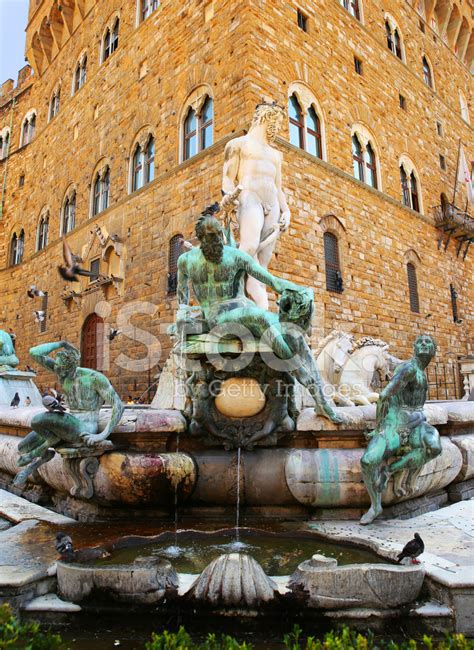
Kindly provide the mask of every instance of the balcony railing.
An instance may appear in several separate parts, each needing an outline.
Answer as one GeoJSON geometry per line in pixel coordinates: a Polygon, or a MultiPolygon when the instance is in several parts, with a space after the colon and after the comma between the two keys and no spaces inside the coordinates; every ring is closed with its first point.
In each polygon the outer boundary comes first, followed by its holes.
{"type": "Polygon", "coordinates": [[[467,212],[461,210],[451,203],[445,203],[444,205],[436,206],[433,210],[434,219],[436,228],[441,231],[438,243],[438,250],[444,243],[444,250],[446,251],[452,239],[456,242],[456,254],[458,258],[462,251],[462,258],[465,259],[471,244],[474,240],[474,218],[470,216],[467,212]]]}

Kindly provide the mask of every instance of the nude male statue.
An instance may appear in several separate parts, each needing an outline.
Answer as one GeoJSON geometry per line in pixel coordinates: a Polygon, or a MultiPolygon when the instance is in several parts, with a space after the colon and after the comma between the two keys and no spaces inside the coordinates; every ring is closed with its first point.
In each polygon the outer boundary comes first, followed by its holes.
{"type": "MultiPolygon", "coordinates": [[[[229,141],[225,147],[222,189],[224,196],[221,204],[223,209],[236,208],[240,231],[240,249],[250,255],[264,268],[268,267],[279,231],[286,231],[290,223],[290,212],[281,185],[282,154],[271,146],[280,128],[285,115],[284,110],[276,104],[261,103],[257,106],[249,132],[245,135],[229,141]],[[236,188],[242,188],[239,197],[235,198],[236,188]]],[[[268,309],[268,300],[265,286],[255,278],[249,277],[246,284],[247,293],[261,309],[268,309]]]]}
{"type": "Polygon", "coordinates": [[[16,356],[12,340],[10,334],[3,330],[0,330],[0,372],[12,370],[16,367],[19,363],[18,357],[16,356]]]}
{"type": "MultiPolygon", "coordinates": [[[[403,470],[408,470],[407,484],[410,490],[414,489],[418,473],[423,465],[441,453],[441,446],[439,433],[434,427],[427,423],[423,408],[427,395],[428,384],[425,373],[425,369],[435,355],[436,349],[435,341],[429,335],[420,335],[414,342],[414,357],[398,366],[392,379],[381,393],[377,404],[376,427],[361,461],[363,479],[371,499],[371,507],[360,520],[360,524],[370,524],[382,511],[382,493],[388,482],[390,476],[403,470]],[[397,460],[388,465],[387,461],[397,455],[397,460]]],[[[406,493],[402,488],[398,493],[402,497],[406,493]]]]}
{"type": "Polygon", "coordinates": [[[79,367],[80,353],[74,346],[66,341],[38,345],[30,349],[30,356],[38,363],[58,375],[71,412],[48,411],[34,416],[31,422],[32,431],[19,443],[18,448],[21,455],[18,461],[19,466],[31,465],[17,475],[14,482],[21,485],[32,472],[42,464],[49,461],[55,454],[48,450],[62,441],[74,445],[94,445],[107,439],[122,417],[124,407],[118,395],[106,377],[96,370],[79,367]],[[103,403],[112,403],[112,409],[110,419],[103,431],[99,433],[99,412],[103,403]],[[55,350],[60,350],[55,358],[48,355],[55,350]]]}
{"type": "Polygon", "coordinates": [[[345,420],[338,415],[323,393],[323,386],[314,358],[302,332],[298,331],[296,335],[286,328],[282,313],[290,315],[289,322],[303,323],[307,327],[311,317],[313,302],[312,290],[273,276],[244,251],[224,244],[224,234],[221,222],[214,217],[204,214],[197,222],[196,233],[201,245],[181,255],[178,261],[178,281],[177,294],[180,307],[176,318],[178,329],[189,322],[190,313],[195,313],[195,308],[190,307],[189,282],[192,287],[209,328],[230,323],[239,323],[260,340],[264,334],[268,335],[275,356],[283,360],[290,360],[298,357],[300,362],[296,368],[289,363],[287,373],[307,388],[315,400],[315,410],[336,423],[341,423],[345,420]],[[247,275],[265,284],[282,296],[280,300],[280,315],[262,309],[245,295],[244,284],[247,275]]]}

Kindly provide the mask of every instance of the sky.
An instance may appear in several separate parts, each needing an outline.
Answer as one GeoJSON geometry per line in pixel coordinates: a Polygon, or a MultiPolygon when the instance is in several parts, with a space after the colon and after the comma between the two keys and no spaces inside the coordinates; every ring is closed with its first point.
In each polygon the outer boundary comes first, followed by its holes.
{"type": "Polygon", "coordinates": [[[10,78],[16,82],[18,72],[26,63],[24,59],[25,41],[25,30],[27,22],[29,0],[0,0],[0,84],[10,78]]]}

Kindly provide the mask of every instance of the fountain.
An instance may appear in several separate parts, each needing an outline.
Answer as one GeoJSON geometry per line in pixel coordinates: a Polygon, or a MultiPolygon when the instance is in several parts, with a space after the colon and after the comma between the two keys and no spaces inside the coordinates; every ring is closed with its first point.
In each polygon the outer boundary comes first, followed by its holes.
{"type": "MultiPolygon", "coordinates": [[[[178,258],[178,313],[171,333],[175,344],[152,408],[125,408],[103,374],[78,367],[78,351],[66,342],[41,344],[29,351],[35,359],[57,374],[68,400],[68,414],[46,412],[40,404],[18,409],[0,406],[0,484],[11,492],[9,513],[28,509],[23,498],[16,503],[14,494],[48,505],[57,515],[36,506],[27,520],[45,519],[41,540],[65,525],[78,546],[73,561],[58,560],[55,583],[52,556],[45,570],[33,572],[19,584],[0,580],[2,599],[13,593],[19,606],[34,609],[35,597],[55,588],[63,600],[85,609],[113,601],[119,607],[188,607],[191,612],[204,608],[235,615],[292,609],[352,620],[360,617],[446,619],[461,632],[474,632],[465,610],[474,585],[456,569],[451,546],[442,557],[431,555],[425,566],[393,564],[402,543],[391,521],[403,532],[402,521],[472,495],[474,468],[474,403],[427,403],[424,370],[436,351],[431,337],[417,338],[413,359],[400,364],[380,396],[362,379],[363,390],[357,390],[357,351],[376,347],[377,368],[387,371],[398,363],[382,342],[365,337],[357,346],[350,339],[329,375],[351,376],[349,396],[337,385],[337,406],[327,396],[326,376],[304,337],[314,312],[314,292],[271,274],[266,268],[279,233],[288,226],[289,212],[280,187],[275,187],[271,206],[247,189],[244,178],[236,177],[229,162],[237,154],[256,188],[260,187],[259,166],[247,161],[241,141],[226,158],[222,222],[217,204],[203,211],[195,229],[200,244],[178,258]],[[239,220],[241,241],[251,241],[246,209],[263,217],[255,254],[259,262],[234,244],[232,222],[239,220]],[[279,295],[278,312],[268,311],[265,284],[279,295]],[[438,599],[441,610],[415,604],[421,593],[427,601],[438,599]]],[[[260,104],[249,137],[263,157],[279,123],[280,108],[260,104]]],[[[11,515],[30,546],[37,527],[11,515]]],[[[0,534],[12,541],[16,525],[0,534]]]]}

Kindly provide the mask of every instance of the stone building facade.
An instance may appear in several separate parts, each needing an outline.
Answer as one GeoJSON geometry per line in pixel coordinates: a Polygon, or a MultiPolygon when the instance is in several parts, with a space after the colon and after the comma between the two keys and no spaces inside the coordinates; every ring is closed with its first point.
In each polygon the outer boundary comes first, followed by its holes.
{"type": "MultiPolygon", "coordinates": [[[[224,144],[247,128],[256,104],[264,97],[290,108],[290,121],[276,142],[284,157],[283,182],[292,213],[292,227],[279,241],[270,270],[315,289],[317,311],[312,334],[315,341],[335,327],[386,339],[397,356],[408,357],[415,336],[424,331],[436,336],[440,368],[454,367],[458,358],[473,353],[474,307],[472,223],[464,185],[459,182],[453,195],[460,141],[469,166],[474,159],[472,75],[474,44],[471,0],[397,0],[385,5],[376,0],[161,0],[30,0],[25,52],[30,65],[21,70],[16,87],[10,79],[2,85],[0,100],[0,174],[2,181],[0,228],[0,327],[15,333],[22,366],[29,363],[28,347],[44,340],[67,339],[83,348],[84,362],[104,368],[123,397],[144,392],[165,361],[170,344],[166,331],[177,307],[174,286],[175,259],[181,237],[191,240],[196,216],[208,204],[219,200],[224,144]],[[68,284],[55,271],[62,259],[63,238],[88,267],[101,274],[97,281],[68,284]],[[465,225],[450,236],[438,225],[455,212],[465,225]],[[30,300],[25,292],[32,283],[49,295],[30,300]],[[111,328],[122,331],[113,338],[111,328]]],[[[38,384],[45,385],[48,375],[39,374],[38,384]]]]}

